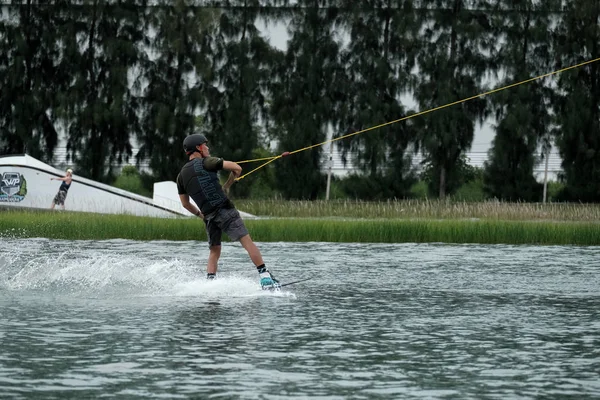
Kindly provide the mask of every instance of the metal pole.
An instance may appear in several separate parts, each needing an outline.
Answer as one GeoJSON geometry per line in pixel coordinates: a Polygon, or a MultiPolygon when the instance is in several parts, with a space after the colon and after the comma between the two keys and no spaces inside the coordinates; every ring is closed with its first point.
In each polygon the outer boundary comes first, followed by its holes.
{"type": "Polygon", "coordinates": [[[326,201],[328,201],[330,197],[330,191],[331,181],[332,169],[333,161],[332,157],[333,149],[333,142],[330,143],[329,162],[328,175],[327,179],[326,196],[326,201]]]}
{"type": "Polygon", "coordinates": [[[545,204],[547,201],[547,185],[548,169],[550,150],[549,148],[546,152],[545,167],[544,176],[543,195],[543,203],[545,204]]]}

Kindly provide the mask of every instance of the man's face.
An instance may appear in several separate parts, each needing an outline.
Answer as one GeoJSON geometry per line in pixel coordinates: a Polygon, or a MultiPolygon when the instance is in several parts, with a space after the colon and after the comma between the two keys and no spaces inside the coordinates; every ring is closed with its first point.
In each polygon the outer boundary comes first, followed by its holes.
{"type": "Polygon", "coordinates": [[[207,157],[211,154],[210,153],[207,141],[201,145],[197,147],[203,157],[207,157]]]}

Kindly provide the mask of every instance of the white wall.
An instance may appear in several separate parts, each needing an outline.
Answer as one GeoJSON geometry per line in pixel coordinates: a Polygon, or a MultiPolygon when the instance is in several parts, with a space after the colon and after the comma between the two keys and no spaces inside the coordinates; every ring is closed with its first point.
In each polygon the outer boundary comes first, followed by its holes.
{"type": "MultiPolygon", "coordinates": [[[[17,207],[50,208],[53,198],[57,194],[61,181],[51,180],[50,177],[63,177],[65,172],[56,169],[27,155],[0,157],[0,176],[3,180],[0,184],[0,205],[17,207]],[[22,182],[26,183],[27,192],[23,197],[16,194],[22,182]]],[[[154,203],[152,199],[119,189],[97,182],[77,176],[77,171],[74,171],[73,178],[65,203],[65,210],[113,214],[124,214],[159,217],[175,217],[181,215],[190,215],[187,211],[183,213],[175,209],[170,209],[154,203]]]]}
{"type": "MultiPolygon", "coordinates": [[[[69,189],[65,203],[65,210],[112,214],[123,214],[158,217],[174,217],[181,216],[194,217],[181,205],[175,181],[155,182],[153,199],[142,196],[81,177],[74,170],[72,183],[69,189]]],[[[0,206],[38,208],[49,209],[62,181],[51,180],[52,177],[63,177],[66,173],[27,155],[0,156],[0,206]],[[27,192],[23,197],[18,194],[23,184],[26,185],[27,192]]],[[[253,218],[253,215],[240,211],[241,218],[253,218]]]]}

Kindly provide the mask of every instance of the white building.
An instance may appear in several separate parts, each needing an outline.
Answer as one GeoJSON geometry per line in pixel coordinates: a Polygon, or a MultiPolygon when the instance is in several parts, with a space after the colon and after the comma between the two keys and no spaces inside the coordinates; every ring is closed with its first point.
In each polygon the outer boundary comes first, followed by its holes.
{"type": "MultiPolygon", "coordinates": [[[[153,198],[149,198],[81,177],[74,170],[72,183],[69,189],[65,203],[65,210],[112,214],[124,214],[157,217],[170,217],[193,216],[183,208],[180,202],[175,182],[158,182],[154,184],[153,198]]],[[[53,167],[27,155],[13,155],[9,156],[0,156],[0,207],[19,207],[43,209],[49,209],[62,182],[50,179],[64,176],[66,172],[53,167]]],[[[252,215],[240,212],[244,218],[252,215]]]]}

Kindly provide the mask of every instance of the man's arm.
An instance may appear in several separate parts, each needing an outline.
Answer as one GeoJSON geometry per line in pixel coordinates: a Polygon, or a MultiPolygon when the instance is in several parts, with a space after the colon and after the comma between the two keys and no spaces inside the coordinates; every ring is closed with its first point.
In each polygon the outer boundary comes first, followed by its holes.
{"type": "Polygon", "coordinates": [[[223,170],[231,171],[228,179],[223,186],[224,191],[228,191],[230,186],[232,185],[241,174],[243,168],[238,164],[234,162],[230,161],[225,161],[224,159],[223,164],[223,170]]]}
{"type": "Polygon", "coordinates": [[[185,194],[181,194],[179,195],[182,206],[186,209],[191,213],[202,218],[203,218],[203,215],[199,209],[193,204],[189,201],[189,195],[185,194]]]}

